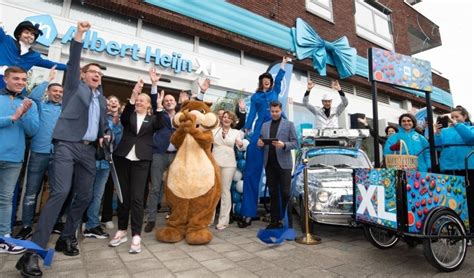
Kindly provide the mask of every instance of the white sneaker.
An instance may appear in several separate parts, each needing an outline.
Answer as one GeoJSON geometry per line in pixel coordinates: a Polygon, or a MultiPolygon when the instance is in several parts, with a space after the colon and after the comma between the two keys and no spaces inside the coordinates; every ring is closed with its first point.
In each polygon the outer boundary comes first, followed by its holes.
{"type": "Polygon", "coordinates": [[[20,254],[26,251],[26,248],[16,245],[12,243],[11,243],[4,242],[0,243],[0,254],[11,254],[13,255],[20,254]]]}
{"type": "Polygon", "coordinates": [[[133,236],[131,245],[129,251],[130,254],[136,254],[141,252],[141,237],[138,235],[134,235],[136,236],[133,236]]]}
{"type": "Polygon", "coordinates": [[[109,246],[114,247],[116,247],[123,243],[124,243],[128,240],[127,236],[127,232],[123,230],[118,230],[113,238],[109,243],[109,246]]]}
{"type": "Polygon", "coordinates": [[[114,229],[114,225],[113,221],[106,221],[108,222],[103,222],[101,223],[105,228],[110,230],[113,229],[114,229]]]}
{"type": "Polygon", "coordinates": [[[223,230],[227,228],[229,226],[227,225],[223,225],[217,224],[216,227],[217,230],[223,230]]]}

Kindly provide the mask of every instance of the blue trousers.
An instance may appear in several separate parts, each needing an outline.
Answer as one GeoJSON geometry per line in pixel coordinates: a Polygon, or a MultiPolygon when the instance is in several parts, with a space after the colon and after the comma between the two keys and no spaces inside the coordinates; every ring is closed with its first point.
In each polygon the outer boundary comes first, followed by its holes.
{"type": "Polygon", "coordinates": [[[81,143],[76,143],[63,141],[59,141],[55,143],[53,158],[52,169],[54,175],[51,180],[49,197],[41,212],[37,227],[33,236],[32,241],[44,248],[46,247],[54,225],[60,213],[62,207],[67,198],[70,191],[73,190],[75,194],[69,211],[64,229],[60,238],[72,238],[81,222],[83,214],[87,208],[92,197],[92,190],[96,172],[95,157],[95,147],[92,145],[85,145],[81,143]]]}
{"type": "Polygon", "coordinates": [[[259,137],[260,132],[258,129],[258,135],[256,130],[255,131],[248,146],[246,154],[246,161],[244,173],[243,194],[242,201],[241,216],[253,217],[257,216],[257,209],[259,193],[260,182],[262,174],[263,169],[264,153],[262,149],[257,146],[257,142],[259,137]]]}
{"type": "Polygon", "coordinates": [[[13,206],[12,201],[19,174],[21,170],[22,164],[21,162],[14,162],[0,161],[0,236],[5,236],[11,234],[11,222],[13,206]]]}
{"type": "MultiPolygon", "coordinates": [[[[41,153],[31,152],[29,159],[28,167],[27,172],[27,181],[26,185],[22,211],[22,222],[23,226],[30,226],[33,224],[33,220],[36,207],[37,199],[39,193],[41,189],[44,174],[47,171],[51,161],[51,154],[45,154],[41,153]]],[[[51,179],[51,173],[49,173],[51,179]]]]}

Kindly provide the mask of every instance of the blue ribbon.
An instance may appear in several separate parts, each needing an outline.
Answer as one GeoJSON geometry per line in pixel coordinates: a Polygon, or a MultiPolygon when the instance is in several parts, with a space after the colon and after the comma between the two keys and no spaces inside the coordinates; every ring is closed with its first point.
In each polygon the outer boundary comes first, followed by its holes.
{"type": "Polygon", "coordinates": [[[355,48],[350,47],[347,37],[344,36],[332,42],[325,41],[320,37],[312,27],[301,18],[296,18],[296,26],[291,29],[297,58],[301,60],[307,58],[312,58],[313,66],[322,76],[326,76],[326,63],[334,64],[339,74],[342,79],[355,75],[357,66],[357,52],[355,48]]]}
{"type": "Polygon", "coordinates": [[[8,237],[0,237],[0,243],[5,242],[26,248],[28,250],[36,252],[39,256],[43,258],[44,267],[45,266],[51,266],[53,259],[54,254],[54,250],[52,248],[46,249],[44,249],[35,243],[31,241],[27,240],[21,240],[8,237]]]}

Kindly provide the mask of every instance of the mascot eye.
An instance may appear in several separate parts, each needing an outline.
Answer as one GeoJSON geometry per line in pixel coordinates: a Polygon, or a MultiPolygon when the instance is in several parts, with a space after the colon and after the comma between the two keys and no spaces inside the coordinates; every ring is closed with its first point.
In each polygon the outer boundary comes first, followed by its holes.
{"type": "Polygon", "coordinates": [[[199,112],[203,113],[201,114],[206,114],[206,111],[203,109],[199,110],[199,112]]]}

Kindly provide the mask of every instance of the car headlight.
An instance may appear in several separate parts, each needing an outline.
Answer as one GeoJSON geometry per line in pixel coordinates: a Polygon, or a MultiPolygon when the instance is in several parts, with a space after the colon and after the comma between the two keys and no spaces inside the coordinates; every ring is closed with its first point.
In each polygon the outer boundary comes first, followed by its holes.
{"type": "Polygon", "coordinates": [[[319,202],[324,203],[328,201],[329,197],[329,193],[326,191],[322,191],[318,193],[317,197],[319,201],[319,202]]]}

